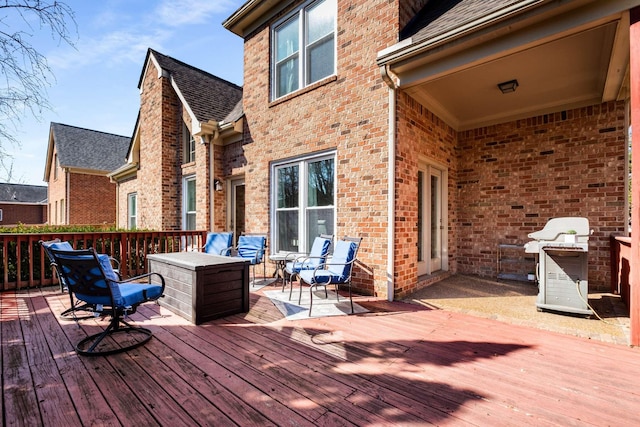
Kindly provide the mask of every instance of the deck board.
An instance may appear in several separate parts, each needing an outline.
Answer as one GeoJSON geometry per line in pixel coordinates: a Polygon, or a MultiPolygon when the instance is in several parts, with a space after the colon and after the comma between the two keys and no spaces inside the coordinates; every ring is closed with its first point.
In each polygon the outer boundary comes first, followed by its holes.
{"type": "Polygon", "coordinates": [[[478,426],[547,425],[634,425],[640,406],[640,355],[638,349],[439,310],[433,310],[415,305],[359,298],[371,312],[361,315],[287,321],[260,291],[251,294],[251,312],[233,315],[197,326],[154,304],[143,305],[131,319],[153,331],[154,337],[146,345],[122,354],[94,358],[80,357],[73,350],[74,342],[107,326],[104,318],[81,320],[80,326],[57,317],[69,304],[69,298],[53,287],[0,293],[0,327],[3,398],[0,403],[3,414],[2,425],[59,426],[96,424],[111,425],[237,425],[241,426],[390,425],[474,425],[478,426]]]}

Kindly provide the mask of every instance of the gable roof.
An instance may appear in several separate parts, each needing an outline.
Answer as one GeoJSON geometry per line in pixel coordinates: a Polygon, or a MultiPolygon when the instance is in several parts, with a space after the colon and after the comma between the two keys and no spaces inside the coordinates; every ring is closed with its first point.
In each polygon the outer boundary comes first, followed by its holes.
{"type": "Polygon", "coordinates": [[[4,202],[13,203],[47,204],[47,186],[41,186],[20,184],[0,183],[0,203],[4,202]]]}
{"type": "Polygon", "coordinates": [[[58,161],[60,167],[100,173],[105,174],[118,168],[125,163],[127,151],[129,146],[130,138],[123,136],[57,123],[51,123],[49,141],[49,146],[45,171],[45,181],[48,180],[49,173],[51,166],[54,144],[56,149],[58,161]]]}
{"type": "Polygon", "coordinates": [[[150,56],[155,60],[158,66],[169,75],[176,90],[195,120],[200,124],[211,123],[218,123],[236,119],[242,116],[242,88],[216,76],[151,49],[148,49],[147,58],[139,83],[138,88],[142,88],[142,82],[150,56]]]}

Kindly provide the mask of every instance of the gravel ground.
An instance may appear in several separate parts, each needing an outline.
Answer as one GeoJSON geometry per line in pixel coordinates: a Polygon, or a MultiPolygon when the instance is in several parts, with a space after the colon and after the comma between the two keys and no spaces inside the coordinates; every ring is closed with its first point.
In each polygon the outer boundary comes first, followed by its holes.
{"type": "Polygon", "coordinates": [[[535,302],[539,287],[534,283],[507,281],[496,281],[464,275],[455,275],[426,287],[407,297],[405,301],[439,309],[454,311],[520,325],[619,344],[629,345],[629,314],[627,308],[618,295],[607,293],[589,293],[589,304],[601,319],[596,316],[587,317],[560,312],[538,311],[535,302]]]}

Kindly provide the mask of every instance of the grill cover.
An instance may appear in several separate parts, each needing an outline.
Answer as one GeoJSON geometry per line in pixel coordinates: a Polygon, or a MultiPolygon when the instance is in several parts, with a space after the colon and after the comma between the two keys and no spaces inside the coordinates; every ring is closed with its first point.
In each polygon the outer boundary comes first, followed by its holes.
{"type": "Polygon", "coordinates": [[[581,217],[562,217],[549,220],[543,229],[527,235],[534,240],[525,244],[525,252],[536,254],[538,259],[537,266],[537,274],[539,282],[539,291],[536,301],[536,305],[539,310],[543,309],[589,315],[593,313],[588,305],[588,241],[590,233],[588,219],[581,217]]]}

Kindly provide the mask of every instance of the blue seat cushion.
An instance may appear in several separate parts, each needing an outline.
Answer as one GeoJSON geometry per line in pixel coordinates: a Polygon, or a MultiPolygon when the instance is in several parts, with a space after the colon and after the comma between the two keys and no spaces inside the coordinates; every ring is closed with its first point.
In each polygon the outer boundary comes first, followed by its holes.
{"type": "Polygon", "coordinates": [[[316,270],[314,275],[314,270],[303,270],[299,272],[300,277],[304,282],[312,285],[315,284],[328,284],[343,283],[342,277],[333,274],[327,270],[316,270]]]}
{"type": "Polygon", "coordinates": [[[162,289],[161,285],[144,283],[121,283],[118,285],[121,296],[121,300],[115,302],[122,306],[129,306],[147,301],[148,300],[153,300],[158,299],[161,295],[162,289]],[[144,294],[146,290],[146,299],[144,294]]]}

